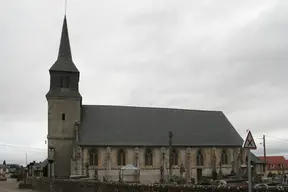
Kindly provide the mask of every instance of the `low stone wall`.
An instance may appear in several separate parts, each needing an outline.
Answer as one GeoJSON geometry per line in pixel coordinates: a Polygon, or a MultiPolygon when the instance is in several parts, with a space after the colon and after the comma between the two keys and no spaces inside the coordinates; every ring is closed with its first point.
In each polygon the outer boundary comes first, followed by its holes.
{"type": "MultiPolygon", "coordinates": [[[[248,190],[247,188],[225,187],[220,188],[211,186],[187,185],[182,186],[162,185],[124,184],[118,183],[108,183],[83,180],[60,180],[56,179],[52,180],[46,179],[35,179],[33,182],[33,189],[39,192],[197,192],[247,192],[248,190]]],[[[253,192],[262,192],[267,191],[276,192],[285,191],[284,187],[269,187],[269,189],[262,188],[254,189],[253,192]]],[[[288,191],[288,189],[285,190],[288,191]]]]}

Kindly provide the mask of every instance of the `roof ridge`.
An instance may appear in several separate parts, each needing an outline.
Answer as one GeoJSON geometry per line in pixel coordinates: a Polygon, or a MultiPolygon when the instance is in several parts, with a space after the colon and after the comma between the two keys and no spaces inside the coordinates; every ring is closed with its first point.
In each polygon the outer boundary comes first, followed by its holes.
{"type": "MultiPolygon", "coordinates": [[[[269,156],[271,155],[267,156],[266,155],[266,159],[268,157],[285,157],[284,158],[286,157],[282,155],[282,156],[281,155],[277,156],[278,155],[274,156],[269,156]]],[[[261,157],[265,157],[263,156],[258,156],[261,157]]]]}
{"type": "Polygon", "coordinates": [[[125,105],[82,105],[83,107],[87,106],[88,108],[88,106],[99,107],[112,107],[119,108],[117,107],[121,108],[119,107],[132,108],[147,109],[151,109],[158,110],[156,109],[163,110],[170,110],[185,111],[189,111],[206,112],[219,112],[223,113],[222,111],[218,110],[208,110],[192,109],[175,108],[165,107],[158,106],[152,107],[141,106],[125,105]]]}

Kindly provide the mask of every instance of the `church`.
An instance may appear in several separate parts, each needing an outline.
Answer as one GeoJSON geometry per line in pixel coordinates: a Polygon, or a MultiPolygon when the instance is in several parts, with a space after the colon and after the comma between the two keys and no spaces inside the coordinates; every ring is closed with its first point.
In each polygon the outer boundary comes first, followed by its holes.
{"type": "Polygon", "coordinates": [[[86,176],[92,178],[96,176],[101,180],[124,181],[125,167],[134,170],[130,173],[137,175],[137,181],[143,183],[151,183],[166,180],[172,176],[182,177],[188,181],[192,179],[199,181],[204,177],[211,177],[215,172],[219,175],[238,174],[241,166],[245,160],[247,151],[242,149],[243,140],[222,111],[195,110],[128,106],[94,105],[86,105],[82,103],[82,97],[79,91],[80,72],[73,61],[70,45],[66,15],[65,14],[62,30],[58,58],[49,70],[50,78],[50,87],[46,97],[48,104],[48,133],[47,138],[48,142],[49,176],[57,178],[66,178],[80,176],[86,176]]]}

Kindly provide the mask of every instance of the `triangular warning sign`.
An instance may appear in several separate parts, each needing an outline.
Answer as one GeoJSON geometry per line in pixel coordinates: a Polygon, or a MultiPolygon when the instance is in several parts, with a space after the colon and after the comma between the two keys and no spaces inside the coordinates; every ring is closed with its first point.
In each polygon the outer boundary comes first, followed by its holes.
{"type": "Polygon", "coordinates": [[[243,145],[243,148],[250,149],[257,149],[257,147],[252,135],[250,131],[249,131],[245,141],[243,145]]]}

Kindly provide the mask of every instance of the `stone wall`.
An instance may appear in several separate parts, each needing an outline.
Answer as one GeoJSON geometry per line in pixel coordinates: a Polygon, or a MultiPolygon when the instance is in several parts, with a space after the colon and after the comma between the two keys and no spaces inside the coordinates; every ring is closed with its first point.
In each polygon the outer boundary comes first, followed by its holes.
{"type": "MultiPolygon", "coordinates": [[[[58,180],[38,179],[33,180],[33,189],[39,192],[197,192],[245,192],[249,190],[247,188],[227,187],[220,187],[207,186],[187,185],[181,186],[173,185],[154,185],[132,184],[109,183],[97,182],[93,181],[69,180],[58,180]]],[[[255,192],[268,191],[274,192],[287,191],[288,188],[280,187],[269,187],[268,189],[260,188],[254,188],[253,191],[255,192]]]]}
{"type": "Polygon", "coordinates": [[[80,120],[81,100],[79,99],[56,99],[48,98],[48,137],[47,135],[48,142],[48,147],[54,147],[54,162],[51,168],[49,163],[48,167],[48,171],[50,176],[50,170],[52,170],[52,176],[59,177],[64,177],[68,178],[71,174],[71,165],[70,161],[72,154],[75,141],[75,122],[80,120]]]}

